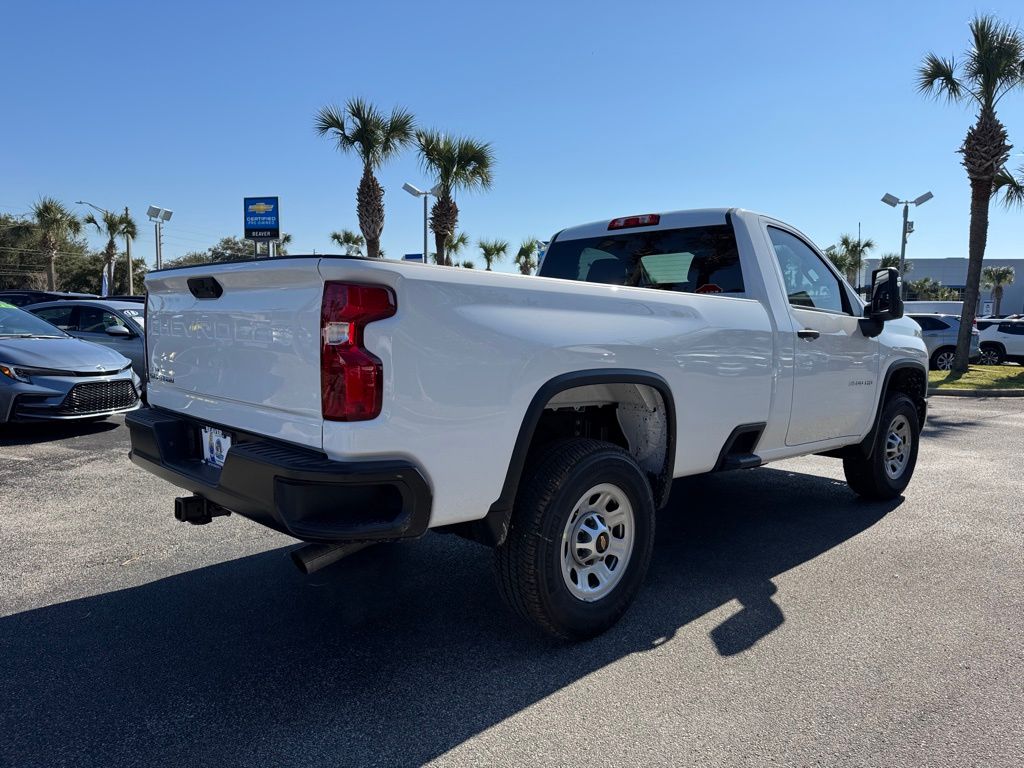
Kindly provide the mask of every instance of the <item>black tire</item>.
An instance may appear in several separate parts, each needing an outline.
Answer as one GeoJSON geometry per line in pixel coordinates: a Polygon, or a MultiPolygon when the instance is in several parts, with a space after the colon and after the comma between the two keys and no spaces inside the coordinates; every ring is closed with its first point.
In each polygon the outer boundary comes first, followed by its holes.
{"type": "Polygon", "coordinates": [[[996,344],[981,344],[981,358],[978,362],[983,365],[1001,365],[1004,361],[1004,353],[1001,347],[996,344]]]}
{"type": "Polygon", "coordinates": [[[889,500],[899,497],[909,484],[915,469],[920,437],[920,423],[917,409],[912,400],[905,395],[900,394],[888,397],[883,409],[869,457],[844,458],[843,465],[848,485],[859,496],[873,500],[889,500]],[[902,469],[895,477],[887,468],[886,449],[890,434],[901,419],[905,419],[910,438],[910,443],[902,469]]]}
{"type": "Polygon", "coordinates": [[[930,370],[951,370],[953,358],[955,355],[955,347],[941,347],[935,351],[930,360],[930,370]]]}
{"type": "Polygon", "coordinates": [[[613,444],[588,439],[561,440],[544,448],[528,463],[517,494],[506,541],[495,550],[495,570],[501,596],[515,613],[547,634],[563,640],[583,640],[602,633],[618,621],[635,598],[645,578],[652,556],[655,526],[655,506],[647,476],[630,455],[613,444]],[[633,542],[631,552],[624,560],[623,570],[604,597],[586,601],[572,593],[563,574],[563,557],[573,557],[563,539],[577,505],[591,489],[606,484],[623,493],[633,511],[633,542]]]}

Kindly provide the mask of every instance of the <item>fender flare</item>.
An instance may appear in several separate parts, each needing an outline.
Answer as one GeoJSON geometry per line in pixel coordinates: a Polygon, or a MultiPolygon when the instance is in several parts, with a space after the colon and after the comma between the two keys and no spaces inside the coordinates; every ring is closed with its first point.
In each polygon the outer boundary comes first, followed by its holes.
{"type": "Polygon", "coordinates": [[[656,506],[660,509],[667,502],[672,483],[676,448],[676,415],[674,399],[669,384],[663,377],[651,372],[633,369],[597,369],[570,372],[554,377],[539,388],[526,410],[513,450],[500,496],[490,507],[485,517],[473,522],[472,538],[492,546],[500,545],[506,536],[516,496],[532,440],[546,405],[556,394],[578,387],[596,384],[633,384],[649,386],[658,392],[665,407],[667,426],[667,440],[665,458],[661,473],[652,484],[656,506]]]}

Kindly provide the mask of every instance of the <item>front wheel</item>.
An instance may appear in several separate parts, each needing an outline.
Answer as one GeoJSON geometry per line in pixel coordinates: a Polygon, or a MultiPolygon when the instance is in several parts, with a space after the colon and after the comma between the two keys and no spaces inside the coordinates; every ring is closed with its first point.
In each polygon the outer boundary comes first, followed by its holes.
{"type": "Polygon", "coordinates": [[[905,395],[895,395],[885,402],[870,454],[866,457],[846,458],[843,463],[844,471],[849,487],[861,497],[876,500],[889,500],[900,496],[909,484],[916,465],[920,433],[920,422],[917,409],[912,400],[905,395]]]}
{"type": "Polygon", "coordinates": [[[981,350],[981,355],[979,361],[981,365],[992,366],[1001,365],[1003,361],[1003,355],[999,347],[992,345],[982,345],[981,350]]]}
{"type": "Polygon", "coordinates": [[[616,445],[588,439],[561,440],[544,449],[527,467],[517,496],[507,538],[496,550],[495,568],[500,590],[507,604],[524,619],[558,639],[580,640],[596,636],[616,623],[639,592],[650,562],[654,540],[655,510],[650,485],[642,469],[630,455],[616,445]]]}
{"type": "Polygon", "coordinates": [[[936,351],[932,358],[931,363],[932,369],[942,371],[948,371],[952,369],[955,358],[955,348],[943,348],[936,351]]]}

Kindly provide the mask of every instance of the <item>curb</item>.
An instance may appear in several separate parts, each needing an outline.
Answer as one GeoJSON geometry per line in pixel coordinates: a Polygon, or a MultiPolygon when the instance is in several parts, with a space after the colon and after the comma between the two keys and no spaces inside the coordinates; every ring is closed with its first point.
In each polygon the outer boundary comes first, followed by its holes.
{"type": "Polygon", "coordinates": [[[928,397],[937,396],[962,397],[984,398],[993,397],[1024,397],[1024,389],[1005,389],[1001,390],[995,389],[988,390],[984,389],[940,389],[930,388],[928,391],[928,397]]]}

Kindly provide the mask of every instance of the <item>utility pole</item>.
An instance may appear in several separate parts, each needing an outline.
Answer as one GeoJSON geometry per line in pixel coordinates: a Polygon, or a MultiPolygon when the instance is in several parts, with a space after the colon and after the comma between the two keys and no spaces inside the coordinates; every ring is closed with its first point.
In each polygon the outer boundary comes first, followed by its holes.
{"type": "MultiPolygon", "coordinates": [[[[133,266],[131,249],[132,239],[126,232],[125,240],[127,259],[127,273],[128,295],[134,295],[133,280],[133,266]]],[[[126,220],[130,218],[129,208],[125,205],[124,214],[126,220]]]]}

